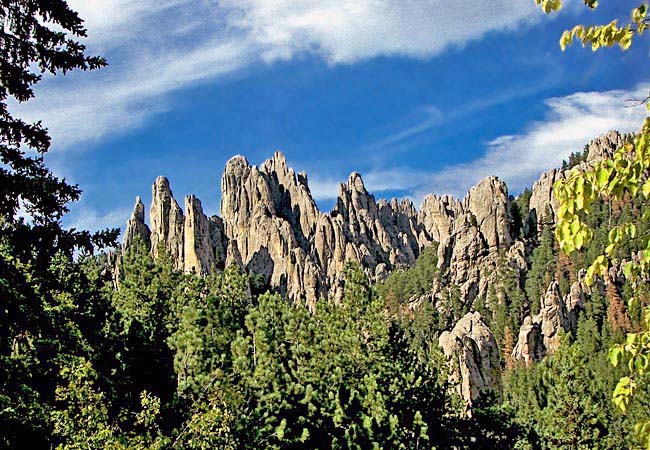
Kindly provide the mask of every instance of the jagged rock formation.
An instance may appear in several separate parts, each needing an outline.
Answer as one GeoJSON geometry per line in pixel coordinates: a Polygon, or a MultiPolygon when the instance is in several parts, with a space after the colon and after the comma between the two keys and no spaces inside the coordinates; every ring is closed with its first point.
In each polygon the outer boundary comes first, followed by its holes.
{"type": "Polygon", "coordinates": [[[449,363],[450,370],[449,381],[457,390],[460,397],[471,407],[472,401],[487,391],[500,392],[501,386],[501,377],[499,349],[495,337],[482,319],[479,312],[465,314],[450,332],[443,332],[439,338],[439,343],[449,363]]]}
{"type": "MultiPolygon", "coordinates": [[[[185,197],[185,214],[174,198],[167,179],[159,176],[153,185],[150,213],[151,231],[144,222],[144,205],[138,200],[124,240],[124,248],[129,248],[137,235],[150,246],[152,255],[157,257],[161,244],[170,255],[177,269],[202,274],[232,263],[261,276],[268,287],[277,289],[292,299],[312,305],[321,297],[342,297],[342,273],[346,261],[357,261],[374,281],[383,279],[395,268],[411,266],[425,246],[439,241],[439,263],[446,285],[458,285],[464,301],[470,304],[478,295],[484,295],[497,267],[500,251],[509,249],[513,242],[509,229],[509,201],[506,185],[495,177],[488,177],[471,190],[462,202],[448,197],[427,196],[419,212],[410,200],[377,201],[366,189],[360,174],[352,173],[346,183],[340,184],[336,206],[328,213],[320,212],[311,194],[306,174],[297,174],[287,166],[284,154],[277,152],[259,167],[250,165],[243,156],[235,156],[227,162],[222,180],[221,217],[207,218],[196,196],[185,197]]],[[[513,258],[525,258],[513,253],[513,258]]]]}
{"type": "Polygon", "coordinates": [[[184,268],[185,272],[194,272],[198,274],[209,274],[215,263],[215,254],[211,240],[210,225],[209,219],[203,212],[201,202],[193,195],[185,197],[185,207],[186,215],[184,221],[184,241],[183,246],[184,258],[184,268]]]}
{"type": "MultiPolygon", "coordinates": [[[[419,217],[430,236],[439,238],[440,245],[438,249],[439,266],[444,281],[443,286],[458,286],[463,302],[470,305],[476,298],[485,296],[489,285],[494,279],[500,260],[499,251],[508,251],[514,240],[510,234],[509,199],[506,184],[494,177],[488,177],[472,188],[462,202],[445,197],[429,196],[424,200],[419,217]]],[[[512,266],[521,266],[520,261],[513,261],[512,266]]],[[[514,252],[512,258],[521,258],[514,252]]]]}
{"type": "Polygon", "coordinates": [[[559,207],[558,203],[553,196],[553,186],[556,181],[565,177],[565,173],[557,169],[553,169],[542,174],[539,180],[535,182],[532,189],[529,207],[529,212],[528,223],[535,225],[537,230],[541,230],[546,222],[554,223],[555,219],[555,215],[559,207]]]}
{"type": "MultiPolygon", "coordinates": [[[[585,274],[583,270],[578,276],[578,281],[572,284],[570,291],[565,297],[561,299],[558,283],[553,281],[541,298],[541,311],[534,317],[527,317],[520,330],[517,343],[512,354],[512,359],[523,361],[527,364],[539,361],[547,354],[553,353],[559,346],[559,331],[576,332],[579,313],[584,307],[587,288],[583,280],[585,274]]],[[[552,169],[542,174],[533,186],[529,206],[529,213],[527,223],[535,225],[539,233],[544,226],[554,225],[556,212],[559,206],[553,194],[553,185],[557,180],[564,179],[573,168],[566,170],[552,169]]],[[[579,170],[584,170],[590,165],[605,158],[611,158],[616,150],[633,136],[611,131],[589,142],[584,160],[575,167],[579,170]]],[[[614,282],[610,280],[605,281],[610,284],[614,282]]]]}
{"type": "Polygon", "coordinates": [[[512,354],[513,360],[519,360],[524,362],[528,365],[541,360],[545,355],[554,353],[560,346],[560,332],[568,333],[576,331],[578,315],[584,309],[586,287],[582,279],[585,272],[581,272],[579,281],[574,282],[565,298],[561,298],[558,281],[553,280],[547,290],[541,297],[541,303],[540,312],[533,317],[526,317],[520,330],[517,343],[512,354]]]}
{"type": "MultiPolygon", "coordinates": [[[[558,180],[566,178],[568,171],[559,169],[551,169],[540,176],[539,180],[534,183],[530,199],[528,223],[537,224],[537,230],[540,232],[546,220],[550,224],[555,222],[555,215],[559,206],[553,195],[553,185],[558,180]]],[[[632,135],[628,134],[622,134],[616,131],[609,131],[609,132],[593,140],[588,144],[587,149],[588,149],[585,161],[576,166],[579,169],[584,170],[587,166],[603,159],[612,157],[617,148],[618,148],[631,139],[632,135]]]]}
{"type": "Polygon", "coordinates": [[[359,173],[352,173],[347,182],[340,185],[338,202],[330,213],[320,213],[311,195],[306,174],[297,174],[287,166],[284,155],[279,152],[259,167],[251,166],[243,156],[236,156],[227,162],[222,180],[221,218],[214,216],[208,219],[203,212],[200,201],[194,196],[185,197],[185,216],[174,198],[166,178],[160,176],[152,187],[151,226],[150,237],[144,230],[144,206],[138,203],[124,240],[124,248],[129,248],[136,234],[150,245],[153,257],[157,256],[160,243],[166,248],[178,269],[205,274],[224,265],[235,264],[262,277],[268,286],[279,290],[291,299],[313,305],[318,298],[330,296],[336,299],[342,296],[342,273],[345,263],[350,260],[357,261],[374,280],[384,278],[393,268],[413,265],[423,246],[433,242],[425,227],[419,223],[417,210],[409,200],[377,201],[366,189],[359,173]]]}
{"type": "MultiPolygon", "coordinates": [[[[185,214],[174,198],[167,179],[159,176],[153,185],[150,213],[150,231],[144,221],[144,205],[138,200],[132,217],[128,222],[123,245],[127,249],[138,237],[150,246],[152,255],[157,256],[161,244],[167,250],[177,269],[205,274],[229,264],[237,264],[244,269],[261,275],[267,286],[278,290],[294,300],[312,305],[321,297],[340,298],[342,293],[342,270],[347,260],[357,261],[374,281],[383,279],[394,269],[412,265],[425,246],[437,241],[440,279],[431,295],[433,299],[443,298],[450,286],[457,286],[462,302],[470,306],[479,298],[485,298],[490,285],[495,282],[499,267],[506,265],[522,273],[527,269],[526,246],[511,234],[510,201],[506,184],[495,177],[488,177],[471,189],[462,201],[448,196],[427,196],[418,212],[409,200],[377,201],[366,189],[360,174],[352,173],[346,183],[340,185],[336,205],[330,213],[320,212],[310,192],[307,175],[289,168],[282,153],[278,153],[258,167],[253,166],[242,156],[234,156],[226,165],[221,185],[222,192],[221,217],[206,218],[198,199],[192,196],[185,198],[185,214]]],[[[537,224],[540,230],[543,212],[550,211],[552,222],[557,205],[552,194],[553,182],[566,175],[562,171],[552,170],[542,175],[533,187],[527,223],[537,224]]],[[[590,143],[585,165],[612,153],[627,137],[613,131],[590,143]]]]}
{"type": "Polygon", "coordinates": [[[145,207],[139,196],[136,199],[136,203],[131,217],[127,223],[124,235],[124,246],[127,247],[134,245],[135,241],[139,239],[144,243],[150,244],[150,232],[149,228],[145,223],[145,207]]]}
{"type": "Polygon", "coordinates": [[[463,214],[463,207],[460,201],[448,195],[442,197],[432,194],[424,199],[419,213],[418,220],[430,234],[431,238],[437,242],[442,242],[448,239],[454,230],[453,226],[456,219],[463,214]]]}
{"type": "Polygon", "coordinates": [[[340,297],[342,284],[341,275],[344,264],[349,260],[357,261],[371,277],[381,276],[380,265],[389,268],[414,264],[421,247],[418,239],[421,229],[416,222],[417,212],[410,201],[376,202],[374,196],[368,193],[359,174],[351,174],[347,183],[340,185],[338,203],[330,214],[319,211],[311,195],[306,175],[296,173],[287,167],[284,155],[277,153],[258,168],[249,164],[244,157],[235,157],[227,163],[222,183],[222,212],[226,233],[231,245],[236,246],[232,262],[239,258],[244,268],[264,275],[270,286],[277,287],[291,298],[301,299],[312,305],[320,296],[340,297]]]}
{"type": "Polygon", "coordinates": [[[184,270],[184,221],[183,212],[174,198],[171,190],[167,178],[159,176],[155,181],[152,187],[152,201],[150,209],[151,233],[151,250],[154,257],[158,256],[161,244],[166,248],[175,265],[175,269],[184,270]]]}
{"type": "Polygon", "coordinates": [[[633,134],[624,134],[617,131],[610,131],[605,134],[593,139],[588,145],[587,163],[592,163],[607,158],[611,158],[616,150],[624,144],[632,139],[633,134]]]}

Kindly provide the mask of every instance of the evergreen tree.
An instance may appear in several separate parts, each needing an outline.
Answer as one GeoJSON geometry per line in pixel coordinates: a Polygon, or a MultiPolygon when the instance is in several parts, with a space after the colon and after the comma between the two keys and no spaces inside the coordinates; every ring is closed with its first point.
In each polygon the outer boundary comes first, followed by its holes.
{"type": "Polygon", "coordinates": [[[393,340],[390,321],[386,315],[382,300],[374,294],[366,278],[358,267],[348,266],[346,270],[345,295],[340,305],[329,302],[318,303],[314,315],[303,307],[291,305],[276,295],[263,295],[246,320],[246,329],[233,344],[235,389],[243,403],[233,405],[234,410],[240,411],[242,419],[237,426],[240,445],[244,447],[289,448],[428,448],[436,441],[445,441],[447,434],[440,431],[445,398],[434,365],[420,363],[403,339],[393,340]]]}
{"type": "Polygon", "coordinates": [[[231,367],[230,354],[230,344],[234,339],[238,330],[244,328],[244,319],[251,306],[250,290],[247,276],[241,273],[237,266],[230,266],[221,274],[214,274],[208,279],[192,276],[185,276],[185,283],[177,294],[178,314],[174,317],[179,324],[168,340],[169,346],[175,351],[174,366],[177,377],[177,388],[180,395],[196,399],[215,377],[227,371],[231,367]]]}
{"type": "Polygon", "coordinates": [[[531,261],[531,266],[526,278],[525,285],[526,294],[530,304],[530,311],[533,315],[538,313],[540,309],[540,301],[541,297],[548,287],[553,278],[557,262],[557,258],[555,248],[555,240],[552,227],[546,224],[542,229],[539,245],[534,249],[531,261]]]}
{"type": "MultiPolygon", "coordinates": [[[[140,404],[140,396],[144,390],[163,401],[163,410],[170,408],[176,391],[176,383],[173,364],[174,356],[167,342],[173,327],[177,326],[172,307],[176,291],[184,291],[183,276],[174,271],[172,262],[166,251],[161,247],[158,258],[154,261],[145,245],[140,240],[121,256],[119,289],[112,291],[112,302],[116,313],[109,324],[111,328],[111,338],[115,343],[114,368],[111,375],[112,381],[111,405],[116,413],[121,410],[134,411],[140,404]]],[[[130,417],[122,425],[128,431],[130,417]]],[[[167,419],[174,420],[173,414],[164,414],[167,419]]]]}
{"type": "Polygon", "coordinates": [[[40,123],[30,124],[11,114],[7,106],[8,101],[25,102],[34,97],[33,87],[40,81],[42,73],[56,74],[78,69],[95,69],[105,64],[101,58],[86,56],[84,46],[77,40],[85,36],[82,20],[61,0],[7,0],[0,2],[0,17],[4,26],[0,36],[0,297],[3,302],[0,315],[0,447],[43,448],[49,446],[50,436],[49,415],[55,399],[55,389],[61,369],[74,358],[89,352],[83,333],[89,329],[88,323],[81,325],[76,320],[89,321],[93,306],[76,303],[89,301],[88,297],[79,299],[78,293],[94,289],[73,260],[75,252],[91,252],[96,247],[112,244],[117,236],[116,230],[92,234],[86,231],[64,230],[60,222],[67,210],[67,204],[80,198],[80,190],[53,175],[43,162],[43,156],[51,146],[47,131],[40,123]]]}

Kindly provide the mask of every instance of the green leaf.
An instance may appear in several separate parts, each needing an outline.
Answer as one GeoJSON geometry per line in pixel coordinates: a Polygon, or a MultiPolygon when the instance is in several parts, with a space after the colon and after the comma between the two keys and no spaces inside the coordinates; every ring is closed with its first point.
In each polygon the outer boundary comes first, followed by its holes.
{"type": "Polygon", "coordinates": [[[621,353],[621,349],[618,347],[614,347],[610,349],[609,354],[609,359],[612,366],[616,367],[618,364],[620,360],[622,355],[621,353]]]}
{"type": "Polygon", "coordinates": [[[646,198],[650,197],[650,180],[647,180],[642,187],[641,191],[643,196],[646,198]]]}

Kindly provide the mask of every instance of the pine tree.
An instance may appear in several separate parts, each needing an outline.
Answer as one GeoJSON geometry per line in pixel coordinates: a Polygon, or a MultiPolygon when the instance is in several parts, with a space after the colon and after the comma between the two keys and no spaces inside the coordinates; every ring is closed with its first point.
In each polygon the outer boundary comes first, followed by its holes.
{"type": "MultiPolygon", "coordinates": [[[[120,270],[121,275],[119,289],[112,292],[111,300],[115,310],[115,315],[110,322],[111,331],[115,346],[113,384],[110,400],[113,407],[118,410],[135,411],[139,407],[141,392],[146,391],[161,400],[165,409],[173,401],[176,390],[176,383],[173,367],[173,353],[166,343],[177,321],[172,322],[175,293],[184,289],[183,276],[174,271],[173,264],[167,252],[161,247],[158,258],[154,261],[147,248],[140,240],[122,255],[120,270]]],[[[122,425],[128,432],[131,418],[127,417],[122,425]]],[[[173,422],[174,418],[170,413],[164,416],[173,422]]]]}
{"type": "Polygon", "coordinates": [[[512,353],[514,349],[514,339],[512,331],[510,327],[506,326],[504,329],[503,347],[503,352],[505,363],[505,368],[506,374],[512,370],[515,366],[515,362],[512,358],[512,353]]]}
{"type": "Polygon", "coordinates": [[[540,308],[540,298],[547,288],[553,278],[557,264],[557,258],[555,248],[555,240],[553,232],[553,228],[549,225],[545,225],[542,230],[540,242],[533,252],[530,270],[528,271],[525,283],[525,288],[527,297],[530,303],[530,311],[533,315],[538,313],[540,308]]]}
{"type": "Polygon", "coordinates": [[[34,97],[34,85],[39,82],[43,73],[57,74],[79,69],[94,69],[106,64],[101,58],[87,56],[79,39],[86,36],[82,20],[61,0],[8,0],[0,2],[0,17],[4,26],[0,36],[0,297],[4,303],[0,311],[0,379],[2,383],[0,404],[0,447],[41,448],[51,445],[50,413],[55,401],[55,390],[61,369],[74,358],[89,353],[84,334],[92,327],[75,322],[92,318],[74,314],[77,309],[92,313],[92,307],[77,304],[81,292],[94,290],[73,259],[74,253],[91,253],[95,248],[113,244],[117,235],[116,229],[91,235],[88,231],[64,230],[60,220],[68,210],[67,205],[80,197],[79,188],[55,177],[44,164],[43,155],[50,149],[50,139],[45,127],[40,123],[29,124],[8,112],[8,101],[25,102],[34,97]]]}

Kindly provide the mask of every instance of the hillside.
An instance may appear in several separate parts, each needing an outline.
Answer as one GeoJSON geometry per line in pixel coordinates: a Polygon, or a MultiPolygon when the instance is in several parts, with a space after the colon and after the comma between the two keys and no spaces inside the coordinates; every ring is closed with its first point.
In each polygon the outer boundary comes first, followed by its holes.
{"type": "MultiPolygon", "coordinates": [[[[469,190],[464,200],[430,194],[418,209],[407,199],[378,200],[366,190],[361,175],[353,172],[346,183],[341,183],[335,207],[329,213],[320,212],[310,192],[307,175],[288,168],[284,155],[278,152],[259,167],[252,166],[240,155],[227,162],[221,184],[222,193],[221,216],[206,217],[196,196],[186,196],[184,212],[174,198],[167,178],[159,177],[153,184],[148,226],[145,222],[144,206],[139,197],[124,236],[123,252],[143,243],[154,258],[164,249],[176,271],[207,276],[232,266],[251,276],[253,292],[271,291],[314,312],[328,302],[345,303],[347,267],[354,262],[375,286],[394,315],[428,323],[418,339],[439,342],[451,370],[447,378],[471,415],[472,404],[491,392],[515,402],[522,400],[509,382],[542,362],[575,339],[588,319],[598,325],[593,345],[630,330],[639,317],[626,310],[623,269],[615,269],[594,288],[584,284],[585,254],[597,254],[605,246],[598,238],[583,255],[565,256],[559,251],[552,235],[558,205],[553,195],[553,184],[576,168],[581,170],[602,159],[611,158],[615,150],[631,137],[611,131],[587,144],[583,153],[572,154],[568,164],[543,172],[531,188],[513,198],[505,183],[494,177],[486,178],[469,190]]],[[[638,214],[646,209],[645,205],[608,205],[607,226],[622,215],[638,214]]],[[[595,228],[605,224],[602,215],[593,219],[595,228]]]]}

